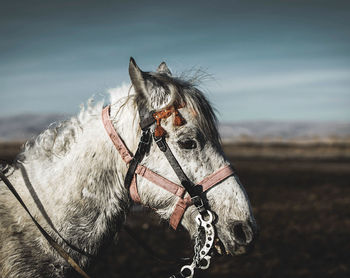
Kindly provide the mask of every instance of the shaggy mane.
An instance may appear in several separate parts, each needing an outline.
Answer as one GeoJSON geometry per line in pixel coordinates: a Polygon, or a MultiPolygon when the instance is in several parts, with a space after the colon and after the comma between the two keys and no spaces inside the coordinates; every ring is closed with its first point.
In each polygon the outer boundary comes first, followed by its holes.
{"type": "Polygon", "coordinates": [[[74,116],[69,119],[56,123],[57,122],[52,123],[49,127],[37,136],[32,138],[25,143],[21,153],[17,156],[16,160],[24,162],[29,159],[44,158],[61,157],[69,151],[71,146],[76,140],[81,133],[84,125],[95,118],[100,116],[103,104],[101,102],[93,106],[93,99],[89,99],[86,107],[82,106],[81,110],[77,116],[74,116]]]}

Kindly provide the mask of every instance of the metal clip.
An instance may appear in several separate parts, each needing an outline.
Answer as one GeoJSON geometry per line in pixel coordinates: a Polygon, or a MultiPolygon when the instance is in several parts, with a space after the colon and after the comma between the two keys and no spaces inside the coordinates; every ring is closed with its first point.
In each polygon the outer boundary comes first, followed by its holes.
{"type": "Polygon", "coordinates": [[[200,212],[202,212],[204,208],[204,204],[202,198],[199,196],[197,195],[193,197],[192,196],[191,200],[196,207],[200,212]]]}

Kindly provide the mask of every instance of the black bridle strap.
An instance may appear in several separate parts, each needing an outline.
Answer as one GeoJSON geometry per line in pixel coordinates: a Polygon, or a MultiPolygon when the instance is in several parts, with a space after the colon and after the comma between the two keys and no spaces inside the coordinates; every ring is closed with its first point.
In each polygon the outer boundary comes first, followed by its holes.
{"type": "Polygon", "coordinates": [[[152,140],[150,132],[148,128],[147,130],[143,131],[139,142],[137,150],[135,154],[130,162],[129,166],[124,182],[124,186],[129,190],[131,183],[138,165],[142,160],[145,155],[149,150],[151,144],[151,140],[152,140]]]}
{"type": "Polygon", "coordinates": [[[74,270],[78,272],[81,276],[86,278],[90,278],[90,276],[84,272],[71,256],[52,238],[37,221],[34,217],[30,212],[29,210],[22,199],[17,192],[14,187],[4,174],[3,174],[1,170],[0,171],[0,177],[8,188],[25,210],[41,233],[53,248],[59,253],[61,257],[67,261],[72,267],[74,270]]]}
{"type": "Polygon", "coordinates": [[[154,136],[154,140],[159,148],[164,154],[169,163],[180,181],[182,186],[184,187],[190,196],[193,203],[202,215],[206,211],[203,200],[201,194],[203,190],[201,185],[196,185],[187,177],[182,168],[169,147],[164,137],[160,137],[158,138],[154,136]]]}
{"type": "Polygon", "coordinates": [[[147,130],[151,127],[150,126],[154,124],[156,120],[155,119],[153,116],[154,110],[150,111],[143,105],[144,106],[138,105],[137,104],[139,114],[140,122],[140,126],[143,131],[147,130]]]}
{"type": "MultiPolygon", "coordinates": [[[[124,185],[128,190],[134,177],[138,165],[142,160],[147,151],[148,152],[151,145],[151,137],[150,126],[155,122],[155,118],[153,116],[154,111],[149,112],[148,109],[141,105],[137,105],[139,114],[140,122],[140,126],[142,130],[142,133],[136,153],[131,161],[125,178],[124,185]]],[[[168,145],[164,137],[158,137],[152,136],[160,150],[164,153],[166,158],[176,174],[180,181],[182,186],[183,186],[190,196],[193,203],[202,215],[206,210],[201,194],[203,190],[199,184],[195,186],[193,182],[187,177],[168,145]]]]}
{"type": "Polygon", "coordinates": [[[148,109],[141,105],[137,105],[139,114],[140,121],[140,125],[142,132],[142,134],[139,142],[138,147],[131,161],[130,162],[129,166],[124,182],[124,186],[129,190],[130,186],[135,174],[138,165],[142,160],[147,152],[149,151],[151,143],[152,138],[150,130],[150,126],[155,122],[155,120],[152,115],[153,115],[153,111],[149,112],[148,113],[148,109]]]}

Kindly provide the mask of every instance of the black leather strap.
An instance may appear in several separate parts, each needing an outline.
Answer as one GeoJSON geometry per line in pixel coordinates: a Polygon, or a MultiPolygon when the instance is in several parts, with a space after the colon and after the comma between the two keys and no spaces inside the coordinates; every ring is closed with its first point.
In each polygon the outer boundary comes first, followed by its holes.
{"type": "Polygon", "coordinates": [[[144,106],[138,105],[138,109],[140,121],[140,126],[143,131],[147,130],[154,122],[155,124],[155,119],[153,116],[154,111],[150,111],[149,113],[148,109],[144,106]]]}
{"type": "MultiPolygon", "coordinates": [[[[138,105],[138,109],[140,120],[140,126],[142,130],[142,135],[139,143],[138,148],[133,158],[130,163],[125,179],[124,184],[127,189],[129,189],[136,170],[137,166],[142,160],[147,151],[148,152],[151,145],[151,138],[150,127],[155,121],[153,115],[154,111],[149,112],[144,105],[138,105]]],[[[193,203],[202,215],[206,210],[203,200],[202,195],[203,190],[202,186],[194,184],[186,175],[179,164],[177,160],[170,149],[164,137],[157,137],[153,136],[156,143],[159,148],[164,154],[174,171],[178,177],[182,185],[190,195],[193,203]]]]}
{"type": "Polygon", "coordinates": [[[138,164],[141,162],[144,156],[149,150],[151,143],[151,133],[149,129],[143,131],[141,136],[137,150],[133,157],[133,158],[130,162],[128,170],[126,176],[125,175],[124,186],[128,189],[129,189],[138,164]]]}
{"type": "Polygon", "coordinates": [[[154,139],[160,150],[163,152],[169,163],[178,177],[182,185],[190,195],[193,203],[199,211],[200,213],[204,213],[206,210],[201,194],[202,194],[203,190],[201,185],[196,185],[187,177],[174,155],[168,145],[164,137],[158,137],[153,136],[154,139]]]}
{"type": "Polygon", "coordinates": [[[134,155],[132,160],[130,162],[129,166],[124,182],[124,186],[129,189],[137,167],[144,157],[147,152],[149,151],[151,143],[151,137],[150,126],[156,121],[153,117],[153,111],[149,112],[147,108],[143,105],[137,105],[139,114],[140,122],[140,126],[142,130],[142,134],[139,142],[137,150],[134,155]]]}

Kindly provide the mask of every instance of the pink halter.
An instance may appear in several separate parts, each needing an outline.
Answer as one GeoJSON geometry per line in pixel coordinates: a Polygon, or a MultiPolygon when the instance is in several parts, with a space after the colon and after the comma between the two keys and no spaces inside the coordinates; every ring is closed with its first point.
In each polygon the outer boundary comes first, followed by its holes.
{"type": "MultiPolygon", "coordinates": [[[[173,212],[170,218],[170,224],[173,229],[176,230],[180,222],[187,207],[192,204],[190,196],[185,196],[186,192],[183,187],[161,176],[142,165],[138,165],[130,187],[130,195],[133,201],[141,203],[141,200],[137,188],[137,179],[136,174],[141,176],[146,179],[179,197],[179,199],[173,212]]],[[[102,112],[102,121],[107,132],[113,143],[124,161],[129,164],[132,159],[132,156],[122,140],[116,131],[109,117],[110,106],[106,106],[102,112]]],[[[203,191],[204,192],[235,173],[230,165],[226,165],[204,179],[197,184],[202,185],[203,191]]]]}

